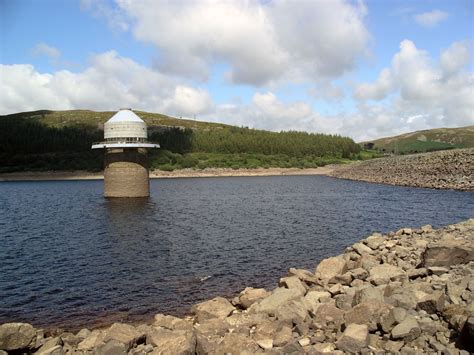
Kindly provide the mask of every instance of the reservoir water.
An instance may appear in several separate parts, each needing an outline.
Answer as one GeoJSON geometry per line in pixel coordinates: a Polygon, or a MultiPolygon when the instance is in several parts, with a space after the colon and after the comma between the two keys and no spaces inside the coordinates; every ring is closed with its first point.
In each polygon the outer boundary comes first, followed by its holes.
{"type": "Polygon", "coordinates": [[[436,227],[474,217],[474,193],[401,187],[340,180],[322,176],[161,179],[151,181],[151,197],[147,199],[104,199],[102,181],[0,182],[0,323],[10,321],[26,321],[36,326],[57,327],[74,330],[83,326],[92,327],[120,320],[130,322],[147,319],[159,312],[182,315],[189,311],[189,305],[218,295],[233,296],[246,286],[273,288],[290,267],[314,269],[317,262],[326,257],[342,252],[344,248],[375,231],[386,232],[407,226],[418,227],[428,223],[436,227]]]}

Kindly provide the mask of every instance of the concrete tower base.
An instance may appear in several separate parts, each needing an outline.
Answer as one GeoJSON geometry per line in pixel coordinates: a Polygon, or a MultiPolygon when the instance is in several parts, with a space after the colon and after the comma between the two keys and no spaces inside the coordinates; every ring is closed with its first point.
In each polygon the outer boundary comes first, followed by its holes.
{"type": "Polygon", "coordinates": [[[138,148],[116,148],[114,149],[107,149],[105,153],[104,184],[104,197],[149,197],[149,176],[147,152],[146,149],[138,148]]]}

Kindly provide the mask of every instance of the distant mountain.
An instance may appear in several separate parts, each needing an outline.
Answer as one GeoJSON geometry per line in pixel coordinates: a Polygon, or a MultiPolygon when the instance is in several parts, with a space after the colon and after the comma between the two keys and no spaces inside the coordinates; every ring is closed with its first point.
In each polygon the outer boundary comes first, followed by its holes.
{"type": "Polygon", "coordinates": [[[474,147],[474,126],[468,126],[457,128],[441,128],[417,131],[396,136],[383,138],[359,143],[366,149],[373,149],[398,154],[417,153],[458,148],[465,148],[474,147]]]}

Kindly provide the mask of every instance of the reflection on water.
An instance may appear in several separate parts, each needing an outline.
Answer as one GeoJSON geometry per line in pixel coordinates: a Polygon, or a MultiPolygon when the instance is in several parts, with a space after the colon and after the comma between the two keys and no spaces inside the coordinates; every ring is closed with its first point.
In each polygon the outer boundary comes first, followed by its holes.
{"type": "Polygon", "coordinates": [[[406,226],[419,226],[424,224],[443,225],[471,217],[470,212],[474,210],[474,193],[431,190],[343,181],[321,176],[266,177],[152,180],[151,197],[143,199],[105,199],[102,195],[102,181],[86,181],[0,183],[0,321],[27,321],[39,326],[60,326],[71,329],[104,324],[119,320],[132,321],[141,320],[159,312],[183,315],[194,302],[219,295],[232,295],[246,286],[273,287],[289,267],[313,268],[320,259],[342,251],[345,247],[373,231],[387,231],[406,226]]]}

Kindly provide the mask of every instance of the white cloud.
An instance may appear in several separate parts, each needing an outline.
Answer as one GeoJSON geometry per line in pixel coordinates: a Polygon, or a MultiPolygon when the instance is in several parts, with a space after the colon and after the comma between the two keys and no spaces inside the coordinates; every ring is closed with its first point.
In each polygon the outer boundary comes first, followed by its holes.
{"type": "Polygon", "coordinates": [[[435,26],[441,22],[445,21],[448,18],[449,14],[443,11],[435,9],[429,12],[414,15],[414,18],[417,23],[422,26],[430,28],[435,26]]]}
{"type": "Polygon", "coordinates": [[[123,12],[116,8],[110,6],[106,0],[80,0],[80,8],[84,11],[88,11],[94,15],[92,16],[105,18],[108,25],[112,30],[117,31],[127,31],[129,28],[129,24],[127,18],[123,12]]]}
{"type": "MultiPolygon", "coordinates": [[[[426,51],[417,48],[412,41],[405,40],[400,43],[400,51],[394,55],[390,68],[385,68],[374,83],[363,83],[355,88],[354,97],[359,100],[384,100],[391,94],[392,99],[387,102],[369,104],[361,103],[358,109],[359,113],[364,113],[367,118],[366,127],[372,124],[371,117],[380,117],[381,111],[390,117],[394,125],[387,125],[388,130],[385,135],[406,132],[412,130],[446,126],[450,127],[474,124],[474,76],[472,72],[468,72],[466,68],[470,61],[470,48],[468,42],[455,42],[448,48],[441,53],[439,61],[434,60],[426,51]]],[[[381,135],[386,130],[378,129],[373,136],[381,135]]]]}
{"type": "Polygon", "coordinates": [[[375,83],[371,84],[365,83],[358,86],[355,91],[354,95],[356,99],[361,100],[366,100],[370,99],[377,100],[383,99],[391,90],[393,85],[392,75],[388,69],[384,69],[380,74],[378,78],[375,83]]]}
{"type": "Polygon", "coordinates": [[[336,77],[353,68],[358,57],[365,53],[369,34],[363,22],[366,10],[362,3],[355,5],[343,0],[299,2],[297,7],[294,3],[281,0],[271,2],[247,1],[226,1],[222,2],[210,0],[177,2],[162,2],[158,7],[153,0],[117,0],[119,8],[130,17],[130,25],[134,34],[137,39],[154,44],[159,50],[158,66],[163,72],[186,76],[192,76],[204,80],[208,78],[210,67],[215,63],[227,63],[231,69],[227,76],[232,82],[260,85],[279,79],[304,80],[317,80],[321,78],[336,77]]]}
{"type": "Polygon", "coordinates": [[[52,60],[56,60],[60,58],[61,53],[58,49],[43,42],[39,42],[41,43],[36,44],[34,48],[32,50],[33,55],[38,56],[45,56],[52,60]]]}
{"type": "Polygon", "coordinates": [[[453,74],[459,71],[465,67],[470,62],[471,58],[471,47],[469,41],[465,41],[461,42],[454,42],[449,48],[442,52],[440,59],[441,68],[445,74],[453,74]]]}
{"type": "Polygon", "coordinates": [[[0,114],[4,114],[30,110],[45,109],[71,109],[84,108],[96,110],[114,110],[120,107],[128,107],[156,112],[166,112],[172,115],[191,115],[208,111],[212,104],[209,94],[205,90],[192,88],[162,74],[140,65],[129,58],[121,57],[114,51],[109,51],[92,57],[89,65],[83,72],[73,72],[66,70],[57,71],[53,73],[39,73],[32,65],[0,65],[0,90],[2,94],[0,101],[0,114]]]}

